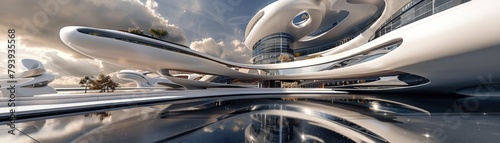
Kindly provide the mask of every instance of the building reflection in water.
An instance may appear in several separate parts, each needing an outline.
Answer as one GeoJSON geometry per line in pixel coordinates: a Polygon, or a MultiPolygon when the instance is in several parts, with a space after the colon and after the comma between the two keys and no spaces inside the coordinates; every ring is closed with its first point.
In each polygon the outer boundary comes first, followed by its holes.
{"type": "Polygon", "coordinates": [[[252,124],[248,127],[250,132],[246,137],[246,141],[249,142],[291,142],[293,137],[293,126],[289,124],[291,119],[280,116],[261,114],[252,114],[250,116],[252,120],[252,124]]]}
{"type": "MultiPolygon", "coordinates": [[[[26,120],[20,120],[16,126],[21,131],[42,142],[233,142],[266,143],[280,142],[288,143],[359,142],[373,143],[384,142],[406,142],[410,141],[427,142],[498,142],[490,134],[500,134],[500,130],[498,115],[500,111],[497,107],[500,102],[500,97],[490,97],[486,100],[475,97],[459,97],[453,96],[436,98],[432,96],[410,95],[399,96],[363,95],[309,97],[274,95],[249,95],[247,96],[233,96],[182,100],[131,108],[102,110],[90,112],[82,112],[78,114],[56,115],[26,120]],[[447,118],[460,119],[461,124],[460,128],[452,128],[457,122],[448,122],[447,118]],[[468,110],[473,101],[479,106],[473,110],[468,110]],[[446,140],[438,140],[440,136],[436,133],[447,136],[446,140]],[[462,111],[455,113],[455,109],[462,111]]],[[[33,142],[31,138],[21,135],[0,134],[0,142],[33,142]]],[[[0,130],[5,131],[10,130],[9,126],[2,126],[0,130]]]]}
{"type": "Polygon", "coordinates": [[[109,112],[96,112],[98,113],[85,114],[84,117],[91,117],[96,116],[94,117],[99,117],[99,120],[102,121],[107,118],[111,117],[112,114],[109,112]]]}
{"type": "Polygon", "coordinates": [[[251,114],[251,124],[246,128],[245,133],[245,142],[248,143],[321,143],[326,142],[323,140],[327,140],[343,143],[353,143],[354,141],[336,132],[316,125],[321,125],[314,122],[284,116],[267,114],[258,113],[256,114],[251,114]]]}

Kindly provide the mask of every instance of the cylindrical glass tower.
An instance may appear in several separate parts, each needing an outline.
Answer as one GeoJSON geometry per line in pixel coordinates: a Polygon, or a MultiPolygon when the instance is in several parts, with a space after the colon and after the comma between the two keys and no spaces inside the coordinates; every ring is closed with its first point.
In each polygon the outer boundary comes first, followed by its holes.
{"type": "Polygon", "coordinates": [[[285,33],[276,33],[267,36],[261,39],[256,43],[252,49],[253,49],[253,55],[252,62],[255,64],[270,64],[279,63],[290,62],[294,60],[292,45],[294,40],[292,35],[285,33]]]}

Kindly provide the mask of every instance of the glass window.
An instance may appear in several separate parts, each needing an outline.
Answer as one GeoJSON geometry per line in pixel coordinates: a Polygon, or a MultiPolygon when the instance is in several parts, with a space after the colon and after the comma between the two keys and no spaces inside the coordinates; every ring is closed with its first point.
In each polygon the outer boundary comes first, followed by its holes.
{"type": "Polygon", "coordinates": [[[299,26],[303,24],[308,20],[309,20],[310,17],[308,13],[307,12],[303,12],[299,14],[293,18],[292,22],[295,26],[299,26]]]}

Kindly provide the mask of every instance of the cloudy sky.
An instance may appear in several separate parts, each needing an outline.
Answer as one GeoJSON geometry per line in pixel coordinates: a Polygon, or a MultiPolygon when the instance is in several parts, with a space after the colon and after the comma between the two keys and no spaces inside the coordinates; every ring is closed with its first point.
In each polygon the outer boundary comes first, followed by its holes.
{"type": "MultiPolygon", "coordinates": [[[[275,0],[139,0],[42,0],[38,1],[26,0],[6,0],[0,6],[0,32],[4,31],[4,36],[0,36],[0,40],[4,48],[0,52],[0,71],[6,71],[7,52],[7,30],[14,28],[18,37],[17,60],[28,58],[41,61],[50,73],[56,74],[56,79],[50,84],[55,87],[74,87],[82,76],[89,75],[96,75],[101,73],[114,75],[118,71],[126,68],[91,59],[72,50],[61,42],[59,38],[59,31],[62,27],[76,25],[112,29],[127,29],[131,27],[138,27],[145,29],[152,27],[168,29],[169,35],[167,40],[186,45],[195,50],[236,62],[249,62],[251,54],[243,43],[246,24],[256,12],[275,0]]],[[[125,85],[132,85],[124,81],[117,80],[125,85]]],[[[0,73],[2,76],[8,73],[0,73]]]]}

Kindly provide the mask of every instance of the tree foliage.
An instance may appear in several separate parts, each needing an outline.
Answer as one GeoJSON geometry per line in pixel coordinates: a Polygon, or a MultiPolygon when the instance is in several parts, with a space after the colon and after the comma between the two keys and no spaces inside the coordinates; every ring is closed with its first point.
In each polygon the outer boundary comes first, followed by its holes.
{"type": "Polygon", "coordinates": [[[97,78],[94,78],[90,76],[87,76],[81,79],[79,84],[81,84],[83,88],[84,86],[85,88],[85,93],[87,93],[87,87],[88,87],[92,90],[99,90],[100,93],[105,92],[114,92],[119,85],[119,84],[113,81],[109,75],[100,74],[97,78]]]}
{"type": "Polygon", "coordinates": [[[79,82],[79,85],[80,83],[81,87],[85,87],[85,93],[87,93],[87,90],[90,86],[91,88],[91,83],[93,82],[92,78],[90,76],[86,76],[82,78],[79,82]]]}
{"type": "Polygon", "coordinates": [[[169,34],[167,30],[158,28],[149,28],[148,31],[150,34],[157,38],[161,39],[165,38],[169,34]]]}
{"type": "Polygon", "coordinates": [[[114,91],[119,85],[119,84],[113,81],[109,75],[100,74],[92,85],[91,89],[96,90],[101,90],[98,92],[110,92],[111,89],[111,92],[115,92],[114,91]]]}
{"type": "Polygon", "coordinates": [[[142,30],[138,27],[134,27],[136,28],[129,28],[128,31],[130,33],[138,34],[143,35],[144,34],[143,30],[142,30]]]}
{"type": "Polygon", "coordinates": [[[300,55],[300,53],[299,52],[295,52],[294,55],[294,57],[299,57],[300,55]]]}
{"type": "Polygon", "coordinates": [[[291,60],[293,59],[288,56],[284,54],[281,54],[278,58],[278,59],[281,63],[288,62],[293,61],[291,60]]]}

